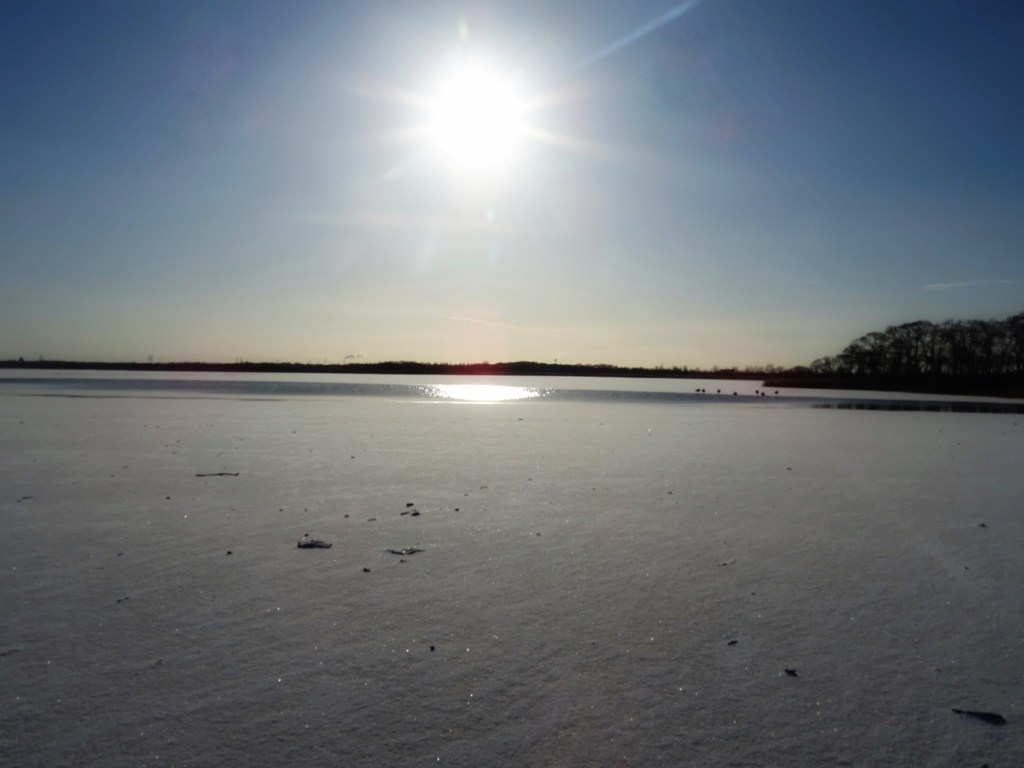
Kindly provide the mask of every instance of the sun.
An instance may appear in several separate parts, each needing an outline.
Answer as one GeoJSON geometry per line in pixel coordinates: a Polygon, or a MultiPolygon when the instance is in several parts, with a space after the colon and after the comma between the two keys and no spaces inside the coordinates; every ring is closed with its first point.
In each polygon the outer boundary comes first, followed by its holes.
{"type": "Polygon", "coordinates": [[[439,158],[450,167],[470,176],[484,176],[507,169],[515,158],[525,133],[524,115],[524,99],[511,79],[479,62],[464,62],[443,78],[433,98],[429,100],[430,118],[427,130],[432,144],[439,158]]]}

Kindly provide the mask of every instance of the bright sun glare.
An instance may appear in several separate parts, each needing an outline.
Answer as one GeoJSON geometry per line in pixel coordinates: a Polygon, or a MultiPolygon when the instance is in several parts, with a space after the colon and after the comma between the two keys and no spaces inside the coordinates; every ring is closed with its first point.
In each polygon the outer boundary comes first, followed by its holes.
{"type": "Polygon", "coordinates": [[[511,80],[481,64],[466,63],[451,73],[442,83],[431,103],[432,118],[429,127],[431,139],[441,158],[455,168],[470,175],[486,175],[506,168],[514,157],[524,134],[524,101],[511,80]]]}
{"type": "Polygon", "coordinates": [[[480,385],[448,384],[434,386],[426,388],[434,397],[451,400],[480,403],[495,403],[533,398],[542,396],[542,392],[536,389],[512,386],[498,385],[480,385]]]}

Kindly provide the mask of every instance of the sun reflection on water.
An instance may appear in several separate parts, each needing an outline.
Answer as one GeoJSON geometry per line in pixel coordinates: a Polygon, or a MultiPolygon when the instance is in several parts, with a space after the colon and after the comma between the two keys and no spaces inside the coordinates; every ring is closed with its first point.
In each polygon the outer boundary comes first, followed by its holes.
{"type": "Polygon", "coordinates": [[[430,397],[440,399],[482,403],[493,403],[527,399],[542,396],[541,390],[521,387],[500,385],[458,384],[436,385],[423,388],[430,397]]]}

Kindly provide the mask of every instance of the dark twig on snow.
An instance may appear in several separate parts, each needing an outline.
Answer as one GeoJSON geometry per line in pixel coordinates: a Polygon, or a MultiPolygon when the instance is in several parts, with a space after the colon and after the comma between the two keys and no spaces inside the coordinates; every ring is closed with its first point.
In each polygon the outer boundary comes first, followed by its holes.
{"type": "Polygon", "coordinates": [[[1005,725],[1007,721],[1002,715],[996,713],[968,710],[953,708],[952,712],[962,716],[970,717],[981,720],[987,723],[995,725],[1005,725]]]}

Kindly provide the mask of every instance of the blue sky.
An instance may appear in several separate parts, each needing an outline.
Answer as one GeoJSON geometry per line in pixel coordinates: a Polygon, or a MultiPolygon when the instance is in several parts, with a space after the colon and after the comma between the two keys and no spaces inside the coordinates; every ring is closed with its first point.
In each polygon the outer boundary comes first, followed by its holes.
{"type": "Polygon", "coordinates": [[[911,320],[1009,316],[1024,309],[1024,15],[1014,3],[872,0],[704,0],[605,56],[600,54],[680,5],[655,1],[381,2],[35,2],[7,0],[0,9],[0,355],[92,360],[343,360],[491,361],[528,359],[583,363],[712,366],[808,363],[868,331],[911,320]],[[400,94],[427,96],[454,61],[485,60],[541,105],[528,119],[554,141],[526,140],[503,174],[473,179],[432,161],[421,138],[401,138],[424,114],[400,94]]]}

